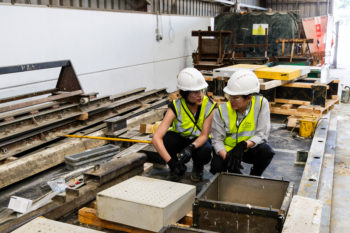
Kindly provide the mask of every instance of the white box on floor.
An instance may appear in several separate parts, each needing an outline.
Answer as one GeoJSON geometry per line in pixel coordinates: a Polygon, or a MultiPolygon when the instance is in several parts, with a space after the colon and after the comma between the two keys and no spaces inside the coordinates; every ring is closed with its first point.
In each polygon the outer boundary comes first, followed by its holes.
{"type": "Polygon", "coordinates": [[[12,232],[15,233],[36,233],[40,232],[45,233],[56,233],[60,232],[65,233],[63,232],[78,233],[102,233],[102,231],[99,231],[86,228],[69,224],[64,223],[48,219],[41,217],[39,217],[27,223],[14,231],[12,232]]]}
{"type": "Polygon", "coordinates": [[[99,218],[151,231],[158,232],[164,226],[175,223],[193,209],[191,208],[194,201],[196,189],[195,186],[140,176],[136,176],[107,189],[97,194],[97,215],[99,218]]]}
{"type": "Polygon", "coordinates": [[[8,207],[10,209],[14,210],[16,212],[23,213],[27,213],[25,212],[29,211],[32,206],[32,200],[20,197],[15,196],[11,196],[10,201],[8,207]]]}

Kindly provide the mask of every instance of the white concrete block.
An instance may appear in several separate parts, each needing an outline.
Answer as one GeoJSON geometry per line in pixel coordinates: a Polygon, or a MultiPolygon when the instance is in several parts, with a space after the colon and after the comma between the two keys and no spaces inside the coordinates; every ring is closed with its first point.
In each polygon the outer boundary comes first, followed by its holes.
{"type": "Polygon", "coordinates": [[[190,211],[195,198],[196,186],[145,177],[140,176],[136,176],[127,180],[97,194],[97,215],[99,218],[151,231],[158,232],[164,226],[175,223],[190,211]]]}
{"type": "Polygon", "coordinates": [[[266,65],[245,64],[237,64],[235,65],[230,66],[214,69],[213,72],[213,77],[215,78],[220,77],[224,77],[229,78],[232,74],[236,72],[236,71],[245,70],[253,71],[253,72],[257,69],[266,67],[266,65]]]}
{"type": "Polygon", "coordinates": [[[320,231],[321,218],[322,208],[322,203],[318,200],[295,195],[297,196],[293,197],[283,229],[282,233],[296,233],[294,232],[303,233],[319,233],[320,231]]]}
{"type": "Polygon", "coordinates": [[[39,217],[35,219],[22,226],[14,231],[12,232],[15,233],[36,233],[40,232],[45,233],[61,233],[65,232],[74,233],[102,233],[102,231],[93,230],[86,228],[73,225],[60,222],[48,219],[41,217],[39,217]]]}
{"type": "Polygon", "coordinates": [[[224,77],[228,78],[232,76],[231,75],[237,71],[242,70],[247,70],[254,71],[254,69],[252,68],[248,68],[232,67],[225,67],[221,68],[218,68],[213,70],[213,77],[215,78],[220,77],[224,77]]]}

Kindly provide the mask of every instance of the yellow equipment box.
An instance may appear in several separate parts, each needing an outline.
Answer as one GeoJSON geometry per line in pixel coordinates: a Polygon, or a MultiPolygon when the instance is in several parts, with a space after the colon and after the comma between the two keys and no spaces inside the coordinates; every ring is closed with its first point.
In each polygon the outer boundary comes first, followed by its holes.
{"type": "Polygon", "coordinates": [[[291,80],[300,77],[300,70],[298,69],[288,68],[268,67],[264,67],[266,68],[261,68],[257,69],[254,71],[258,78],[267,79],[287,80],[291,80]]]}
{"type": "Polygon", "coordinates": [[[314,116],[303,116],[301,120],[300,118],[300,123],[299,134],[301,137],[310,138],[312,138],[314,134],[317,125],[318,119],[314,116]]]}

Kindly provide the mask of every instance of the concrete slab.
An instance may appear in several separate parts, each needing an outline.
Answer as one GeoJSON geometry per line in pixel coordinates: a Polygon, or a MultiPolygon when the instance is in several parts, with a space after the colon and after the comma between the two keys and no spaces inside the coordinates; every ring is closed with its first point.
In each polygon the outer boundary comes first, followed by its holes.
{"type": "Polygon", "coordinates": [[[192,208],[192,203],[194,202],[196,189],[195,186],[167,181],[139,176],[137,176],[116,185],[97,194],[97,215],[99,218],[151,231],[157,232],[163,227],[175,223],[189,212],[192,208]]]}
{"type": "Polygon", "coordinates": [[[349,223],[350,215],[350,198],[349,194],[350,190],[350,149],[349,145],[350,137],[350,104],[341,104],[335,108],[338,117],[337,134],[337,138],[335,160],[334,168],[333,191],[332,203],[331,218],[331,232],[350,232],[350,227],[349,223]]]}
{"type": "Polygon", "coordinates": [[[93,230],[86,228],[73,225],[60,222],[48,219],[42,217],[38,217],[12,232],[15,233],[36,233],[40,232],[49,233],[61,233],[65,232],[74,233],[102,233],[102,231],[93,230]]]}
{"type": "Polygon", "coordinates": [[[296,233],[294,232],[303,233],[320,233],[320,225],[322,209],[322,205],[321,201],[296,195],[293,197],[284,226],[282,232],[285,233],[296,233]]]}
{"type": "Polygon", "coordinates": [[[257,69],[266,67],[266,65],[262,65],[244,64],[238,64],[236,65],[235,65],[219,68],[213,70],[213,76],[214,78],[219,77],[224,77],[228,78],[234,73],[237,71],[242,70],[247,70],[254,71],[257,69]]]}

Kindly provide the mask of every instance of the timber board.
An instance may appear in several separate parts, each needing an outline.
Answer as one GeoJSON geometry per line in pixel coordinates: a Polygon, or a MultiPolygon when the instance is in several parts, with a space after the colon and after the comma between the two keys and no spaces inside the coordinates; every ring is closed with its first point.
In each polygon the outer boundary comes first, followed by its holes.
{"type": "Polygon", "coordinates": [[[273,114],[296,116],[302,117],[303,116],[310,115],[318,117],[322,117],[322,115],[327,113],[330,110],[334,108],[334,105],[339,103],[339,98],[332,100],[334,99],[328,100],[326,102],[326,106],[324,107],[317,106],[311,105],[305,105],[287,104],[289,105],[278,103],[270,103],[270,112],[273,114]]]}
{"type": "MultiPolygon", "coordinates": [[[[107,229],[115,230],[130,233],[152,233],[152,231],[145,230],[138,228],[118,223],[105,220],[98,218],[96,214],[96,206],[92,206],[92,208],[85,207],[81,208],[78,212],[78,218],[80,223],[107,229]]],[[[191,226],[193,222],[192,215],[192,211],[185,216],[176,223],[182,226],[189,227],[191,226]]]]}

